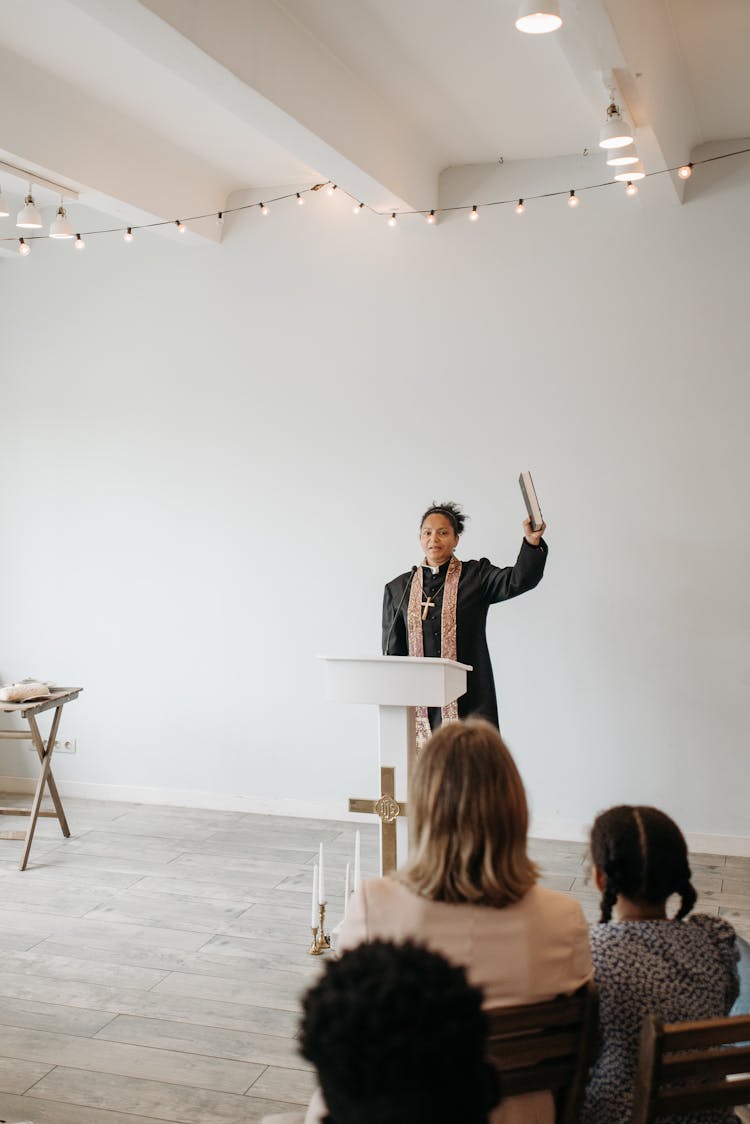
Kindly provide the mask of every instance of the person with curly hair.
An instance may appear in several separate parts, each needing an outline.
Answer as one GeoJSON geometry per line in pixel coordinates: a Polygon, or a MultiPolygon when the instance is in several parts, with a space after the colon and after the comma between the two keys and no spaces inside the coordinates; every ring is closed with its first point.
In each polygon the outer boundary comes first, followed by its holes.
{"type": "MultiPolygon", "coordinates": [[[[641,1027],[645,1014],[656,1014],[667,1023],[727,1016],[738,994],[738,950],[734,929],[720,917],[701,914],[688,917],[698,897],[692,883],[686,842],[678,826],[668,815],[653,807],[620,805],[598,815],[592,827],[590,845],[593,878],[601,894],[600,921],[591,931],[592,956],[600,1003],[601,1048],[587,1085],[582,1124],[627,1124],[631,1117],[641,1027]],[[672,919],[668,915],[668,899],[675,894],[680,903],[672,919]]],[[[712,1110],[679,1118],[694,1124],[728,1124],[736,1119],[731,1110],[712,1110]]]]}
{"type": "Polygon", "coordinates": [[[452,966],[442,957],[410,942],[400,945],[377,941],[362,945],[327,964],[324,975],[304,997],[300,1052],[315,1065],[328,1110],[328,1124],[414,1124],[418,1121],[443,1124],[487,1124],[489,1109],[499,1101],[500,1089],[496,1071],[485,1058],[487,1027],[480,990],[469,985],[463,968],[452,966]]]}
{"type": "Polygon", "coordinates": [[[467,518],[458,504],[447,502],[430,506],[420,520],[420,546],[425,558],[422,564],[390,581],[385,587],[382,620],[384,654],[447,658],[467,664],[474,669],[467,674],[467,692],[445,708],[417,708],[417,739],[420,747],[442,722],[474,715],[499,725],[494,678],[486,636],[486,620],[489,607],[535,588],[543,576],[548,549],[542,536],[546,525],[534,532],[528,519],[524,523],[524,538],[515,565],[501,568],[486,559],[459,561],[454,555],[467,518]]]}

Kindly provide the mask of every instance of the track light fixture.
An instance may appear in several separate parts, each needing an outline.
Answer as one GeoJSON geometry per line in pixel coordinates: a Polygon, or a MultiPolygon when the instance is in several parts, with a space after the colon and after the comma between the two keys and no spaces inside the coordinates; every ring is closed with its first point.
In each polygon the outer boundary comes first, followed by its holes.
{"type": "Polygon", "coordinates": [[[606,112],[606,123],[601,127],[600,134],[599,146],[605,149],[619,149],[632,144],[634,140],[633,130],[623,119],[619,108],[611,95],[611,100],[606,112]]]}
{"type": "Polygon", "coordinates": [[[645,178],[646,173],[642,164],[639,160],[637,163],[628,167],[617,170],[613,178],[616,182],[633,182],[645,178]]]}
{"type": "Polygon", "coordinates": [[[521,0],[515,25],[519,31],[529,34],[545,34],[559,29],[562,25],[562,21],[557,0],[521,0]]]}
{"type": "Polygon", "coordinates": [[[40,229],[42,226],[42,220],[34,202],[30,184],[29,192],[25,198],[25,202],[24,206],[18,214],[16,222],[17,227],[23,229],[40,229]]]}
{"type": "Polygon", "coordinates": [[[72,227],[68,219],[62,201],[57,212],[56,218],[53,222],[50,227],[49,237],[53,239],[72,239],[75,235],[72,227]]]}

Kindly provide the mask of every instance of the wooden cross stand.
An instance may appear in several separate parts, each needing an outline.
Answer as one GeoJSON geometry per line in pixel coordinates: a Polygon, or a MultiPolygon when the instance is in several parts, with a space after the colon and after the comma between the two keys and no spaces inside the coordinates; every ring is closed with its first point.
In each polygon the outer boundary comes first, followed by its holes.
{"type": "Polygon", "coordinates": [[[27,831],[0,831],[0,839],[25,840],[25,845],[19,867],[21,871],[26,869],[38,817],[54,817],[58,819],[62,833],[66,838],[70,836],[70,831],[51,769],[51,760],[64,704],[78,697],[82,688],[53,688],[49,696],[40,700],[15,703],[0,701],[0,711],[19,714],[29,724],[29,733],[19,730],[0,730],[0,739],[32,740],[40,763],[40,771],[31,808],[0,807],[0,815],[30,817],[27,831]],[[46,743],[41,735],[36,720],[37,715],[54,707],[55,711],[46,743]],[[55,810],[41,810],[41,803],[46,785],[55,810]]]}
{"type": "Polygon", "coordinates": [[[381,767],[381,795],[377,800],[354,798],[349,798],[349,811],[378,815],[381,821],[381,869],[384,876],[397,868],[397,839],[396,822],[399,816],[407,816],[407,804],[395,800],[395,769],[391,767],[381,767]]]}
{"type": "MultiPolygon", "coordinates": [[[[392,656],[337,657],[321,657],[326,666],[326,696],[334,702],[377,705],[378,709],[378,763],[380,770],[381,796],[373,800],[349,800],[349,810],[378,815],[381,844],[381,873],[386,873],[406,861],[408,854],[408,791],[409,779],[416,760],[416,706],[443,706],[464,694],[469,666],[442,658],[424,658],[392,656]]],[[[356,753],[368,752],[358,746],[356,753]]]]}

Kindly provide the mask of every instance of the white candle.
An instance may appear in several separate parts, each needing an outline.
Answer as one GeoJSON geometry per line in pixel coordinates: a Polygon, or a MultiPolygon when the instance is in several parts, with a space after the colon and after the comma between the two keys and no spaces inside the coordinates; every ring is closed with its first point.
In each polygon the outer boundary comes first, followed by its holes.
{"type": "Polygon", "coordinates": [[[345,873],[345,882],[344,905],[344,918],[346,916],[348,909],[350,890],[351,863],[347,863],[345,873]]]}
{"type": "Polygon", "coordinates": [[[318,881],[318,864],[314,864],[311,908],[311,927],[316,929],[319,924],[319,904],[318,881]]]}
{"type": "Polygon", "coordinates": [[[361,883],[361,846],[360,831],[357,829],[355,836],[354,869],[353,886],[354,892],[359,890],[361,883]]]}
{"type": "Polygon", "coordinates": [[[324,904],[327,900],[325,889],[324,866],[323,844],[321,842],[319,846],[319,856],[318,889],[319,901],[324,904]]]}

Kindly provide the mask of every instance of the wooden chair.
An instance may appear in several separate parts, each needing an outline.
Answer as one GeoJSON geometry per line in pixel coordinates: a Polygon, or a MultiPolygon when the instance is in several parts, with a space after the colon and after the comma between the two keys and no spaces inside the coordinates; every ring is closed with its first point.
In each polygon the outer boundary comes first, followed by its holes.
{"type": "Polygon", "coordinates": [[[598,997],[594,983],[590,981],[569,997],[562,996],[547,1002],[492,1010],[488,1012],[490,1020],[488,1055],[498,1071],[504,1097],[539,1091],[551,1091],[555,1099],[557,1124],[577,1124],[589,1067],[593,1063],[596,1046],[598,1019],[598,997]]]}
{"type": "Polygon", "coordinates": [[[750,1101],[750,1015],[666,1024],[654,1015],[647,1015],[642,1026],[639,1059],[631,1124],[649,1124],[659,1118],[680,1115],[705,1109],[743,1105],[750,1101]]]}

